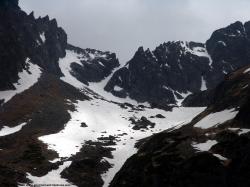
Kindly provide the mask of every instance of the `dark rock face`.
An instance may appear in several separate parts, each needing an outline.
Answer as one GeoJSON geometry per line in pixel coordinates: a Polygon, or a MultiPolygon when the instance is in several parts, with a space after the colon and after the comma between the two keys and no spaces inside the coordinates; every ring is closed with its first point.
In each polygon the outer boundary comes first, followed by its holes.
{"type": "Polygon", "coordinates": [[[18,8],[18,1],[20,0],[1,0],[0,3],[0,8],[18,8]]]}
{"type": "Polygon", "coordinates": [[[153,51],[147,50],[145,51],[141,46],[131,60],[123,67],[116,72],[106,86],[104,89],[119,97],[124,97],[128,96],[141,102],[147,101],[151,103],[161,104],[164,103],[170,104],[175,103],[177,99],[183,98],[182,93],[196,93],[202,90],[215,88],[224,78],[226,74],[234,71],[239,68],[249,64],[249,52],[250,42],[249,44],[250,25],[247,21],[244,26],[241,22],[237,22],[227,27],[216,31],[215,31],[209,40],[204,44],[192,42],[183,42],[179,41],[175,42],[169,42],[162,44],[153,51]]]}
{"type": "Polygon", "coordinates": [[[237,107],[243,105],[241,104],[245,104],[245,107],[247,107],[246,101],[249,96],[249,93],[250,75],[249,73],[243,73],[250,67],[248,66],[245,67],[240,69],[226,76],[223,82],[220,83],[216,88],[198,93],[189,95],[183,102],[183,106],[190,107],[196,107],[203,106],[201,107],[209,106],[213,105],[218,111],[222,108],[233,107],[237,107]]]}
{"type": "Polygon", "coordinates": [[[26,179],[26,175],[23,173],[4,166],[0,166],[0,170],[1,174],[0,179],[0,183],[2,187],[11,187],[18,186],[19,183],[26,183],[30,182],[26,179]]]}
{"type": "Polygon", "coordinates": [[[103,52],[98,50],[90,49],[83,49],[69,45],[68,44],[67,48],[69,51],[77,53],[79,55],[81,55],[80,59],[81,65],[77,63],[72,63],[71,65],[72,71],[72,75],[74,76],[80,81],[88,85],[89,82],[98,82],[102,80],[106,77],[111,74],[114,69],[115,68],[119,66],[119,62],[114,53],[107,52],[103,52]]]}
{"type": "Polygon", "coordinates": [[[61,72],[58,65],[58,61],[60,57],[64,57],[67,43],[67,36],[63,29],[57,26],[56,19],[50,20],[48,16],[41,18],[35,19],[32,13],[29,15],[19,9],[17,5],[18,1],[6,1],[1,1],[0,8],[1,8],[0,15],[0,88],[2,90],[13,88],[12,83],[18,81],[18,73],[25,67],[25,62],[29,59],[33,63],[39,65],[44,71],[53,73],[61,76],[61,72]]]}
{"type": "Polygon", "coordinates": [[[213,99],[214,93],[214,89],[210,90],[207,90],[200,92],[192,94],[186,97],[182,103],[182,106],[187,107],[205,107],[211,104],[211,103],[213,99]]]}

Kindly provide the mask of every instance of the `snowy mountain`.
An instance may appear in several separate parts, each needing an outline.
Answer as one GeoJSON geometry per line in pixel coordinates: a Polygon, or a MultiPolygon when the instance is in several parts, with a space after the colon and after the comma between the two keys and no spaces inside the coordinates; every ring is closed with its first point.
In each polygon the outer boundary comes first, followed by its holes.
{"type": "Polygon", "coordinates": [[[225,75],[245,65],[249,64],[249,49],[250,45],[249,40],[249,26],[250,22],[245,23],[244,26],[241,22],[237,22],[225,28],[220,29],[214,32],[209,40],[205,44],[192,42],[186,42],[180,41],[164,43],[157,47],[154,51],[146,50],[140,47],[131,60],[123,67],[116,71],[104,89],[110,92],[114,95],[120,97],[129,97],[141,102],[149,102],[154,105],[172,104],[177,103],[186,96],[191,93],[197,93],[204,90],[211,89],[218,85],[223,79],[225,75]]]}
{"type": "MultiPolygon", "coordinates": [[[[131,60],[122,68],[115,53],[91,49],[84,49],[68,44],[66,32],[57,25],[56,20],[47,17],[35,19],[32,12],[29,16],[19,8],[17,0],[2,0],[0,4],[0,140],[0,186],[23,186],[29,184],[83,186],[99,187],[116,186],[178,186],[175,182],[187,180],[188,176],[194,177],[194,183],[206,180],[208,185],[213,186],[222,178],[212,178],[219,173],[218,177],[226,175],[238,177],[228,181],[248,186],[244,172],[249,168],[240,168],[243,162],[239,151],[247,155],[248,138],[249,86],[249,23],[244,24],[237,22],[227,27],[214,32],[206,44],[191,42],[166,42],[152,51],[140,47],[131,60]],[[200,164],[190,167],[197,162],[208,163],[211,168],[197,177],[194,169],[200,168],[200,164]],[[173,182],[166,183],[165,179],[171,178],[173,182]],[[198,157],[201,151],[204,156],[198,157]]],[[[248,157],[244,157],[244,161],[248,163],[248,157]]]]}

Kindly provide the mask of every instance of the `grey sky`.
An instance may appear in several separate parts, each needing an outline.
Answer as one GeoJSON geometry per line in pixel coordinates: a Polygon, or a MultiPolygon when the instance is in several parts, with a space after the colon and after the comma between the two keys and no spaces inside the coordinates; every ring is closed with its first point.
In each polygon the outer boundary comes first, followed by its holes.
{"type": "Polygon", "coordinates": [[[142,45],[146,48],[154,49],[156,46],[165,41],[173,40],[198,41],[203,42],[208,39],[214,30],[225,26],[235,21],[246,21],[250,20],[250,0],[40,0],[20,0],[20,6],[28,13],[34,10],[36,16],[44,16],[48,14],[51,18],[57,18],[59,25],[66,30],[69,39],[69,43],[85,48],[92,48],[116,52],[119,59],[123,63],[131,58],[138,47],[142,45]]]}

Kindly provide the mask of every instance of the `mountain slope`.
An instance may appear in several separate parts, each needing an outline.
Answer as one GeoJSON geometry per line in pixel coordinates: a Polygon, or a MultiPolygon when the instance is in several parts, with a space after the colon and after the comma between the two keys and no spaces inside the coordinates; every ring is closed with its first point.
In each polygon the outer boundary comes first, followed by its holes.
{"type": "Polygon", "coordinates": [[[169,130],[155,135],[140,142],[138,153],[129,158],[122,168],[115,177],[110,185],[111,187],[118,186],[160,186],[204,186],[208,187],[215,186],[250,186],[249,176],[249,164],[250,159],[249,154],[250,139],[249,137],[250,129],[248,117],[245,115],[249,114],[249,96],[250,91],[249,86],[250,82],[249,65],[227,76],[225,80],[216,88],[213,96],[213,100],[206,110],[194,118],[192,122],[176,130],[169,130]]]}

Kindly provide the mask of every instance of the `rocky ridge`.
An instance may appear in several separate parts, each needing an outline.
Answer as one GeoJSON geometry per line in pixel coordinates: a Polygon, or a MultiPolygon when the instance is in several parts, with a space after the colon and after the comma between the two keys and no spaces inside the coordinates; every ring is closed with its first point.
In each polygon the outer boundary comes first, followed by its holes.
{"type": "Polygon", "coordinates": [[[154,50],[145,50],[141,46],[134,56],[126,65],[115,72],[105,88],[106,91],[110,92],[114,95],[120,97],[130,97],[138,101],[143,102],[147,101],[153,104],[164,105],[177,103],[181,99],[185,98],[185,96],[191,93],[195,94],[205,90],[214,88],[223,80],[225,75],[249,64],[249,52],[250,42],[249,29],[250,22],[243,23],[239,22],[235,22],[227,27],[215,31],[210,38],[205,44],[192,42],[186,42],[180,41],[163,43],[154,50]]]}

